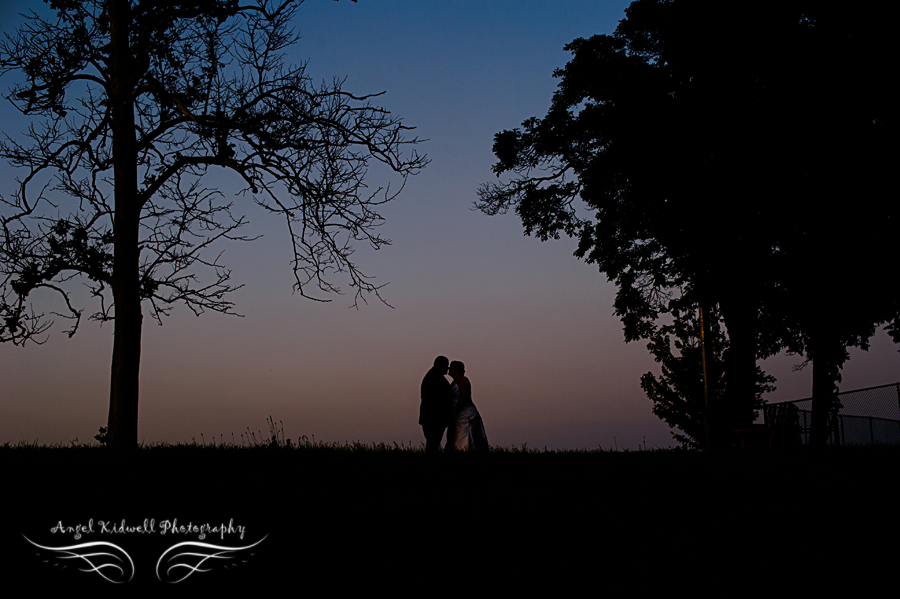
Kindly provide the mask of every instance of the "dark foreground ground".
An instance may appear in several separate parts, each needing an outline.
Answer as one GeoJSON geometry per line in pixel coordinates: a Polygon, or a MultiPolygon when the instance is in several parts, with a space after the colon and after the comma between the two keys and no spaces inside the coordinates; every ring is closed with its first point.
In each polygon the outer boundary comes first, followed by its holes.
{"type": "MultiPolygon", "coordinates": [[[[122,458],[102,448],[0,447],[3,481],[0,543],[3,586],[22,585],[31,591],[56,590],[71,595],[83,590],[132,595],[137,591],[211,596],[223,592],[305,595],[476,595],[509,595],[549,588],[552,596],[641,595],[647,586],[731,595],[747,589],[791,586],[809,590],[834,581],[851,582],[857,594],[895,577],[898,554],[898,471],[900,447],[873,447],[714,455],[677,451],[564,453],[499,451],[486,455],[424,455],[421,451],[320,448],[220,448],[183,446],[144,448],[122,458]],[[238,533],[209,533],[204,542],[224,547],[257,546],[207,559],[196,572],[176,584],[162,580],[156,564],[175,543],[200,541],[197,532],[162,533],[163,522],[179,524],[245,527],[243,540],[238,533]],[[51,549],[98,541],[112,543],[126,552],[134,565],[127,581],[114,584],[87,570],[86,561],[51,549]],[[149,532],[113,532],[112,527],[141,525],[152,522],[149,532]],[[93,529],[76,540],[70,528],[93,521],[93,529]]],[[[185,556],[179,559],[197,565],[203,556],[185,556]]],[[[98,553],[111,551],[106,545],[89,549],[98,553]]]]}

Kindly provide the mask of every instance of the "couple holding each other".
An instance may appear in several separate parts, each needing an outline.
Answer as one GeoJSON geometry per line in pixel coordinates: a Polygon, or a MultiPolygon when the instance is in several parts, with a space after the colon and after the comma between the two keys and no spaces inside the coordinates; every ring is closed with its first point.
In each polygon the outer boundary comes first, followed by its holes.
{"type": "Polygon", "coordinates": [[[464,376],[465,370],[463,363],[458,361],[450,362],[445,356],[439,356],[434,360],[434,365],[424,377],[421,387],[421,399],[419,423],[422,427],[426,440],[426,453],[435,453],[439,451],[441,441],[445,428],[447,432],[445,451],[467,450],[482,452],[488,451],[488,444],[482,419],[472,400],[470,381],[464,376]],[[448,383],[444,375],[449,374],[453,380],[452,385],[448,383]]]}

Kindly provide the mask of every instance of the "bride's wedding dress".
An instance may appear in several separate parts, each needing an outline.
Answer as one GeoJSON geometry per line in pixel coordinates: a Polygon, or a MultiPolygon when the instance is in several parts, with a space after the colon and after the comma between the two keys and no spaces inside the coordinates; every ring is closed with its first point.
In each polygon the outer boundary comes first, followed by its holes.
{"type": "Polygon", "coordinates": [[[455,411],[460,398],[460,393],[457,383],[451,384],[452,409],[455,413],[451,418],[447,431],[447,439],[445,450],[450,451],[468,450],[473,451],[487,451],[488,444],[482,419],[474,404],[470,403],[458,412],[455,411]]]}

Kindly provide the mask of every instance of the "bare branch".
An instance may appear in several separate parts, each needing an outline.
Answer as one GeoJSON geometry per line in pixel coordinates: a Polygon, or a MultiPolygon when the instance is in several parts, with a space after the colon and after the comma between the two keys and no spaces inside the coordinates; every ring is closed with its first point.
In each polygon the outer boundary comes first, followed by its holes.
{"type": "Polygon", "coordinates": [[[352,254],[361,242],[376,250],[391,243],[375,230],[383,221],[376,208],[394,198],[429,161],[412,148],[419,140],[406,138],[411,129],[381,106],[370,104],[382,95],[345,92],[341,78],[315,86],[303,65],[287,66],[284,52],[298,37],[290,26],[300,2],[260,0],[245,6],[230,1],[191,3],[164,1],[133,3],[130,61],[116,93],[134,106],[134,161],[142,180],[124,196],[113,176],[115,161],[111,105],[110,34],[104,1],[86,0],[59,8],[56,22],[33,16],[17,36],[0,41],[0,72],[23,72],[28,84],[13,86],[6,98],[24,113],[44,119],[21,136],[0,141],[0,155],[22,172],[12,196],[0,196],[0,275],[4,324],[0,338],[17,343],[45,332],[50,323],[29,306],[34,289],[47,288],[63,294],[64,314],[76,330],[82,313],[66,289],[76,278],[82,281],[99,306],[90,318],[101,322],[112,318],[117,280],[112,274],[116,197],[131,197],[139,208],[140,294],[158,323],[178,303],[198,314],[209,311],[235,314],[227,295],[238,288],[221,259],[223,242],[252,240],[238,231],[248,220],[218,189],[201,184],[210,169],[227,169],[240,176],[253,203],[284,218],[290,240],[295,292],[317,301],[329,301],[321,294],[342,293],[333,276],[345,277],[353,291],[353,306],[370,293],[383,302],[379,285],[359,269],[352,254]],[[364,181],[372,162],[385,164],[400,181],[369,189],[364,181]]]}

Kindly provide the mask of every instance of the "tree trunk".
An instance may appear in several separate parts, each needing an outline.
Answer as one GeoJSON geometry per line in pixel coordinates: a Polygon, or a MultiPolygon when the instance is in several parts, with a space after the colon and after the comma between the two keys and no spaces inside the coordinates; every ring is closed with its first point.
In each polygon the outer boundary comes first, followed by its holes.
{"type": "Polygon", "coordinates": [[[809,445],[813,447],[823,447],[827,444],[829,420],[837,405],[837,383],[840,379],[840,368],[843,362],[840,358],[842,347],[825,332],[818,331],[811,339],[811,347],[808,355],[812,358],[813,377],[812,396],[812,416],[810,426],[809,445]]]}
{"type": "Polygon", "coordinates": [[[138,442],[138,419],[139,375],[142,319],[140,299],[135,289],[120,289],[127,286],[121,284],[119,290],[114,293],[115,309],[114,342],[111,371],[110,400],[108,419],[108,445],[117,449],[128,449],[136,447],[138,442]]]}
{"type": "Polygon", "coordinates": [[[112,283],[114,302],[114,343],[112,360],[108,428],[108,445],[116,449],[132,449],[137,447],[139,382],[142,319],[140,289],[139,242],[140,206],[138,202],[134,106],[131,91],[131,54],[128,37],[131,18],[128,0],[112,0],[109,5],[111,52],[109,97],[110,101],[113,138],[114,206],[114,261],[112,283]]]}
{"type": "Polygon", "coordinates": [[[725,367],[725,401],[722,407],[722,421],[719,427],[719,445],[726,445],[731,442],[734,430],[751,426],[754,420],[753,411],[756,394],[756,369],[757,341],[756,337],[757,313],[755,303],[748,297],[731,297],[720,303],[723,318],[728,334],[729,343],[725,367]]]}

